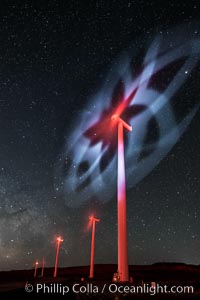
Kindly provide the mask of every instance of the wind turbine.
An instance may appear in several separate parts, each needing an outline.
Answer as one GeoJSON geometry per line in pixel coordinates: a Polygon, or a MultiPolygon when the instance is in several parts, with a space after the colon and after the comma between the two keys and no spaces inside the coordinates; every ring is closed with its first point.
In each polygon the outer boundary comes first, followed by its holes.
{"type": "Polygon", "coordinates": [[[45,264],[44,256],[42,262],[41,276],[42,277],[43,277],[45,264]]]}
{"type": "Polygon", "coordinates": [[[54,279],[57,275],[58,261],[58,259],[60,248],[61,243],[64,241],[60,236],[58,237],[57,238],[57,244],[56,257],[55,264],[54,273],[54,277],[53,275],[54,279]]]}
{"type": "Polygon", "coordinates": [[[125,127],[128,131],[132,131],[132,127],[122,120],[118,115],[114,114],[110,119],[118,125],[118,153],[117,176],[117,193],[118,201],[117,199],[118,205],[118,267],[119,281],[124,282],[129,281],[128,258],[128,251],[127,230],[127,224],[126,201],[126,184],[125,171],[124,148],[124,139],[123,130],[125,127]]]}
{"type": "Polygon", "coordinates": [[[35,263],[34,277],[34,279],[37,275],[37,271],[39,263],[37,260],[35,263]]]}
{"type": "Polygon", "coordinates": [[[92,236],[91,247],[91,251],[90,268],[90,273],[89,278],[93,278],[94,276],[94,262],[95,246],[95,236],[96,222],[101,222],[99,221],[101,220],[96,218],[92,216],[89,218],[92,223],[92,236]]]}

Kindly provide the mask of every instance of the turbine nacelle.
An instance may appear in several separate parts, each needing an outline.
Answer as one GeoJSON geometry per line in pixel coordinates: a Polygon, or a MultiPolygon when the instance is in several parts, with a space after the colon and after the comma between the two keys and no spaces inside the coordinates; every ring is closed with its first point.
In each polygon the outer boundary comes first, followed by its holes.
{"type": "Polygon", "coordinates": [[[57,242],[60,243],[64,241],[65,240],[61,238],[63,237],[57,237],[57,242]]]}
{"type": "Polygon", "coordinates": [[[113,115],[112,115],[111,119],[112,121],[116,121],[119,125],[120,122],[123,126],[125,128],[129,131],[132,131],[132,126],[129,125],[124,121],[116,114],[115,114],[113,115]]]}
{"type": "Polygon", "coordinates": [[[96,218],[92,216],[88,218],[90,219],[88,220],[91,220],[93,222],[101,222],[99,221],[101,220],[96,218]]]}

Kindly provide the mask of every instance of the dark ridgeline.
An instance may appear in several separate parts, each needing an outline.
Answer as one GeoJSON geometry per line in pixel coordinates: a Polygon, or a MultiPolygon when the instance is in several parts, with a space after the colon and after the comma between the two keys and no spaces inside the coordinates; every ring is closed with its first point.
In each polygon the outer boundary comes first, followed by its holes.
{"type": "MultiPolygon", "coordinates": [[[[50,286],[52,283],[56,283],[69,286],[71,288],[74,283],[79,283],[83,285],[91,282],[95,285],[102,287],[104,283],[112,283],[112,277],[117,268],[117,265],[111,264],[105,264],[101,265],[95,265],[95,279],[93,280],[89,279],[89,266],[71,267],[58,269],[58,277],[53,279],[53,268],[46,268],[44,274],[43,278],[38,277],[34,279],[34,270],[24,270],[6,271],[0,272],[0,296],[4,299],[13,299],[13,297],[22,296],[38,299],[49,299],[63,297],[69,297],[66,299],[115,299],[116,294],[107,293],[101,294],[83,293],[85,294],[77,294],[70,292],[64,296],[58,293],[50,294],[43,294],[42,292],[38,294],[35,292],[29,293],[25,292],[24,288],[26,283],[30,283],[34,286],[37,283],[45,284],[50,286]],[[80,280],[84,278],[84,282],[80,280]]],[[[129,266],[130,276],[133,276],[133,283],[129,285],[141,285],[142,282],[150,285],[151,282],[155,282],[161,285],[174,286],[184,286],[189,285],[194,287],[194,294],[179,294],[174,296],[163,294],[152,296],[156,299],[183,299],[197,299],[200,295],[200,266],[188,265],[181,263],[157,263],[152,265],[143,265],[129,266]]],[[[125,299],[145,299],[151,295],[140,295],[128,294],[125,299]]],[[[123,298],[122,294],[119,299],[123,298]]],[[[40,274],[40,270],[38,270],[38,274],[40,274]]]]}

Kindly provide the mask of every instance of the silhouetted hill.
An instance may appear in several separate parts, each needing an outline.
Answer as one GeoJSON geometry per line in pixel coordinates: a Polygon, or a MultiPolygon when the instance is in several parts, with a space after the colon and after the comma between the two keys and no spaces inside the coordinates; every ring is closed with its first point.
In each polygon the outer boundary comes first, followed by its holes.
{"type": "MultiPolygon", "coordinates": [[[[95,267],[95,273],[94,280],[88,279],[89,271],[89,266],[83,266],[63,268],[59,268],[57,279],[53,278],[53,268],[46,268],[44,271],[44,277],[40,278],[41,269],[38,269],[38,277],[34,279],[34,270],[22,270],[4,271],[0,272],[0,296],[4,299],[13,299],[13,296],[19,295],[19,297],[24,296],[33,297],[37,299],[52,298],[61,297],[62,295],[55,294],[53,295],[45,294],[41,296],[37,294],[33,291],[32,293],[26,293],[24,289],[26,283],[36,286],[36,284],[44,284],[49,286],[53,284],[60,284],[72,287],[74,283],[89,284],[96,284],[101,287],[106,283],[111,284],[114,272],[117,272],[117,265],[113,264],[97,264],[95,267]]],[[[174,285],[179,286],[192,285],[195,291],[195,295],[175,295],[180,299],[189,299],[197,297],[200,299],[200,266],[189,265],[181,263],[164,263],[156,263],[152,265],[133,265],[129,266],[130,275],[133,279],[132,286],[147,284],[151,287],[151,282],[155,282],[170,287],[174,285]]],[[[69,299],[100,299],[94,294],[88,293],[79,295],[72,293],[67,295],[69,299]]],[[[126,295],[126,299],[132,298],[137,299],[146,299],[147,295],[130,295],[126,295]]],[[[115,294],[101,294],[101,299],[114,299],[115,294]]],[[[171,296],[162,294],[162,299],[173,299],[172,294],[171,296]]],[[[154,299],[160,299],[158,294],[154,299]]]]}

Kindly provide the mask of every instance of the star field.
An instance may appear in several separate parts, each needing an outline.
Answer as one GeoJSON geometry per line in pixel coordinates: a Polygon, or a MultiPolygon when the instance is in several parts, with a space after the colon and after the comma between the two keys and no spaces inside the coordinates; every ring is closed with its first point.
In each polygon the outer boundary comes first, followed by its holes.
{"type": "MultiPolygon", "coordinates": [[[[107,73],[112,72],[116,57],[128,48],[134,40],[136,47],[140,47],[139,39],[144,43],[158,33],[162,36],[165,31],[169,37],[173,34],[173,26],[184,24],[194,24],[193,35],[199,37],[200,6],[198,1],[186,1],[180,4],[173,1],[166,1],[162,4],[156,1],[92,1],[87,5],[80,1],[47,1],[31,3],[27,2],[18,4],[5,0],[0,3],[0,34],[1,38],[0,57],[0,136],[1,140],[0,165],[0,270],[31,268],[36,259],[41,260],[44,255],[48,266],[53,266],[55,257],[55,239],[57,235],[62,235],[64,239],[60,254],[60,266],[88,265],[89,261],[91,232],[87,228],[88,218],[92,212],[102,220],[97,226],[96,239],[96,263],[117,263],[117,209],[115,196],[110,202],[94,200],[77,208],[69,208],[64,198],[72,199],[71,193],[63,195],[62,187],[64,183],[57,174],[57,169],[60,152],[73,129],[73,125],[84,112],[89,97],[97,93],[101,85],[105,83],[107,73]]],[[[134,187],[127,191],[129,255],[129,264],[146,264],[162,261],[172,261],[199,264],[200,258],[200,238],[199,234],[200,222],[200,177],[199,172],[200,158],[199,154],[200,144],[200,112],[198,111],[182,137],[165,158],[156,166],[152,172],[134,187]]],[[[191,80],[187,87],[184,102],[180,106],[180,113],[184,112],[185,105],[194,106],[194,100],[191,95],[196,94],[196,99],[200,102],[200,94],[196,93],[200,75],[199,66],[196,70],[196,78],[191,80]]],[[[76,160],[73,168],[77,168],[76,160]]]]}

